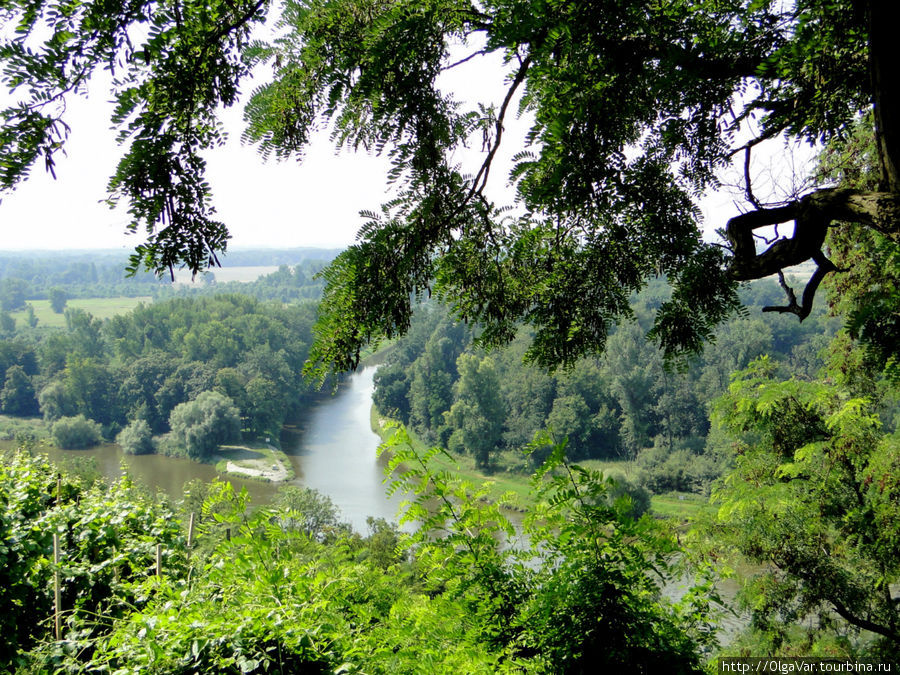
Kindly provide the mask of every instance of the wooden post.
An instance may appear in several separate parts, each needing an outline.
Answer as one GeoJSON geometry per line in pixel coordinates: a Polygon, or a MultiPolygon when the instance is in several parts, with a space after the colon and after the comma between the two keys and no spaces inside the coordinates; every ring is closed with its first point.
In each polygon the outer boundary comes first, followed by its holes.
{"type": "Polygon", "coordinates": [[[61,621],[60,617],[61,607],[59,569],[59,544],[58,533],[53,533],[54,562],[54,629],[56,642],[61,640],[61,621]]]}
{"type": "Polygon", "coordinates": [[[156,575],[161,577],[162,571],[162,563],[161,548],[161,544],[158,543],[156,546],[156,575]]]}
{"type": "Polygon", "coordinates": [[[191,511],[191,518],[188,522],[188,540],[187,549],[185,553],[185,557],[189,563],[191,560],[191,548],[194,544],[194,513],[195,512],[191,511]]]}
{"type": "Polygon", "coordinates": [[[231,528],[226,528],[225,533],[226,537],[226,541],[230,541],[231,539],[231,528]]]}
{"type": "Polygon", "coordinates": [[[192,548],[194,530],[195,520],[195,515],[193,511],[190,515],[189,522],[188,536],[187,545],[188,549],[192,548]]]}
{"type": "Polygon", "coordinates": [[[61,474],[59,473],[57,474],[56,497],[56,505],[59,506],[61,499],[61,474]]]}

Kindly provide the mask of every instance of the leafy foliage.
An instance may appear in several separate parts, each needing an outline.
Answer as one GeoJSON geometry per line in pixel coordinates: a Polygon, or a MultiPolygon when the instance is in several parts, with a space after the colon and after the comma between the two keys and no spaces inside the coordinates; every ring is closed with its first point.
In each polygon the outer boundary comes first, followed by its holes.
{"type": "Polygon", "coordinates": [[[30,379],[22,366],[15,365],[6,370],[6,379],[3,387],[0,391],[0,407],[5,413],[20,416],[27,416],[36,415],[39,411],[34,389],[30,379]]]}
{"type": "Polygon", "coordinates": [[[513,549],[499,550],[496,539],[518,536],[498,504],[481,504],[478,489],[445,473],[433,473],[427,469],[429,457],[439,451],[435,449],[421,457],[413,451],[401,428],[384,447],[391,453],[391,466],[406,468],[391,488],[414,494],[403,518],[422,521],[420,527],[410,540],[428,585],[460,598],[481,626],[481,639],[505,648],[517,664],[532,672],[584,672],[597,666],[642,668],[651,671],[665,667],[667,672],[698,672],[700,644],[705,644],[707,607],[673,607],[660,597],[660,584],[673,572],[674,538],[659,523],[646,516],[636,520],[633,499],[599,473],[565,462],[565,443],[554,444],[551,438],[537,438],[534,447],[553,446],[550,456],[535,476],[536,508],[523,522],[522,537],[513,549]]]}
{"type": "Polygon", "coordinates": [[[99,444],[102,437],[101,427],[98,423],[88,419],[82,414],[70,417],[63,417],[55,421],[51,429],[51,433],[54,443],[59,447],[65,449],[84,449],[99,444]]]}
{"type": "MultiPolygon", "coordinates": [[[[283,4],[272,41],[250,41],[251,31],[276,10],[263,0],[134,2],[114,9],[97,0],[62,9],[52,2],[8,1],[4,18],[14,33],[2,44],[3,81],[20,99],[4,111],[2,187],[12,189],[41,160],[50,172],[69,132],[64,119],[66,97],[85,91],[93,73],[103,67],[113,72],[114,123],[127,150],[109,184],[109,202],[128,201],[132,231],[144,228],[149,238],[130,259],[132,272],[143,264],[158,272],[183,264],[195,272],[216,264],[228,241],[227,228],[215,218],[202,152],[223,140],[216,109],[234,104],[240,85],[254,67],[271,71],[247,104],[245,137],[267,157],[301,156],[315,129],[331,124],[336,145],[388,154],[395,194],[380,210],[366,211],[359,241],[330,266],[311,371],[348,370],[358,363],[363,344],[408,331],[412,301],[436,290],[461,318],[481,322],[483,346],[508,344],[521,321],[534,329],[528,358],[544,365],[568,364],[604,349],[611,325],[631,318],[627,300],[654,274],[665,274],[674,287],[648,332],[673,360],[696,352],[718,324],[737,310],[736,279],[759,278],[811,257],[819,263],[824,230],[847,200],[829,189],[769,210],[754,197],[749,177],[745,190],[752,212],[728,226],[728,250],[702,241],[696,197],[718,184],[717,172],[735,156],[779,135],[811,141],[840,137],[874,100],[878,128],[892,126],[889,45],[878,30],[881,3],[676,0],[662,4],[605,1],[589,4],[444,0],[316,0],[283,4]],[[503,61],[507,80],[493,99],[465,103],[442,87],[442,73],[491,53],[503,61]],[[531,126],[510,173],[516,189],[512,210],[492,201],[486,186],[510,116],[516,107],[531,126]],[[802,218],[814,200],[827,214],[811,236],[803,226],[759,256],[751,238],[756,227],[802,218]],[[473,168],[454,164],[456,151],[481,145],[481,156],[473,168]],[[748,142],[738,139],[749,119],[757,120],[758,134],[748,142]],[[459,60],[454,47],[470,51],[459,60]]],[[[856,221],[895,233],[878,212],[855,214],[856,221]]],[[[877,145],[885,168],[894,151],[893,141],[877,145]]]]}
{"type": "Polygon", "coordinates": [[[180,404],[174,408],[170,416],[171,435],[177,446],[184,449],[188,457],[195,459],[208,459],[219,445],[238,440],[240,432],[240,418],[237,410],[228,398],[214,391],[203,392],[194,400],[180,404]]]}
{"type": "MultiPolygon", "coordinates": [[[[146,497],[125,478],[112,486],[100,484],[90,489],[73,476],[61,476],[47,461],[18,453],[0,466],[0,526],[2,530],[0,602],[4,610],[0,615],[0,660],[7,665],[25,665],[24,653],[51,632],[53,623],[53,572],[58,569],[62,587],[63,629],[69,646],[89,640],[106,631],[107,622],[126,614],[145,603],[147,594],[137,592],[141,582],[152,574],[157,542],[164,547],[164,563],[173,573],[179,570],[179,560],[172,556],[173,545],[182,537],[180,525],[168,508],[146,497]],[[60,544],[60,565],[53,564],[53,533],[57,533],[60,544]]],[[[53,648],[55,662],[69,651],[62,641],[53,648]]]]}
{"type": "Polygon", "coordinates": [[[137,419],[132,422],[121,431],[116,438],[116,443],[120,445],[124,453],[133,455],[148,454],[155,451],[155,446],[152,439],[152,433],[149,426],[145,420],[141,419],[137,419]]]}
{"type": "Polygon", "coordinates": [[[808,615],[818,616],[820,629],[827,632],[835,622],[834,615],[875,642],[868,646],[865,640],[855,648],[874,656],[896,654],[900,640],[895,589],[900,573],[896,525],[898,521],[896,483],[892,477],[899,454],[895,434],[885,434],[870,400],[853,396],[838,387],[820,382],[776,381],[768,361],[761,359],[739,374],[717,407],[718,417],[741,443],[735,469],[712,495],[718,513],[712,527],[716,535],[748,559],[768,566],[746,589],[755,627],[766,631],[770,653],[794,653],[789,641],[780,652],[789,626],[808,615]]]}
{"type": "Polygon", "coordinates": [[[699,672],[699,631],[706,611],[701,605],[677,607],[660,598],[659,585],[671,572],[674,537],[648,516],[634,521],[629,497],[609,499],[611,482],[565,463],[563,445],[554,447],[552,463],[537,478],[542,501],[517,549],[504,546],[498,535],[517,536],[498,505],[479,501],[478,491],[428,469],[427,460],[404,445],[402,434],[390,441],[391,463],[408,467],[397,479],[396,489],[416,488],[404,517],[421,521],[416,534],[403,534],[385,523],[371,521],[371,535],[365,539],[334,523],[334,509],[315,492],[285,492],[274,505],[250,512],[248,495],[220,481],[204,486],[201,504],[184,505],[197,515],[192,548],[187,548],[186,526],[168,504],[144,496],[127,480],[88,488],[46,463],[19,453],[0,469],[0,525],[3,529],[2,636],[0,658],[25,672],[56,671],[279,673],[314,672],[580,672],[602,656],[610,667],[667,665],[668,672],[699,672]],[[52,639],[52,573],[59,569],[63,591],[63,641],[52,639]],[[62,550],[59,567],[50,562],[53,532],[58,532],[62,550]],[[301,512],[322,514],[317,525],[297,527],[301,512]],[[596,650],[604,640],[616,648],[602,653],[596,650]]]}

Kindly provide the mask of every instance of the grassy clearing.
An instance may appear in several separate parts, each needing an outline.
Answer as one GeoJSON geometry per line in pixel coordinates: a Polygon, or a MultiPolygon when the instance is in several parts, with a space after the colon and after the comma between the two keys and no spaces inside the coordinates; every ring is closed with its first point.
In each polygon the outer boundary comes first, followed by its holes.
{"type": "MultiPolygon", "coordinates": [[[[486,482],[490,484],[488,498],[496,500],[505,493],[513,493],[515,510],[524,510],[533,502],[530,473],[507,470],[488,474],[476,468],[474,458],[463,456],[449,456],[442,453],[430,460],[433,468],[450,471],[460,478],[478,485],[486,482]]],[[[652,495],[651,500],[651,512],[658,517],[672,519],[680,523],[688,522],[707,501],[701,496],[688,493],[672,493],[664,495],[652,495]]],[[[627,461],[588,460],[578,463],[587,468],[603,472],[606,476],[623,477],[633,481],[635,473],[633,462],[627,461]]],[[[387,422],[373,406],[371,413],[371,427],[384,440],[390,437],[392,431],[384,428],[387,422]]],[[[424,452],[429,447],[413,432],[407,429],[415,451],[424,452]]]]}
{"type": "Polygon", "coordinates": [[[0,441],[8,442],[10,444],[16,444],[15,439],[21,433],[26,433],[34,436],[36,440],[45,439],[49,437],[49,425],[40,417],[32,417],[28,418],[14,417],[0,414],[0,441]]]}
{"type": "Polygon", "coordinates": [[[634,462],[627,460],[586,460],[577,462],[585,468],[592,470],[600,471],[609,477],[624,478],[633,482],[636,478],[637,472],[634,462]]]}
{"type": "Polygon", "coordinates": [[[661,495],[653,495],[651,499],[651,510],[656,516],[672,519],[682,524],[686,524],[693,519],[706,504],[707,500],[702,496],[692,493],[668,493],[661,495]]]}
{"type": "Polygon", "coordinates": [[[244,479],[258,480],[264,482],[285,482],[291,480],[296,476],[292,464],[284,452],[264,443],[251,443],[249,444],[220,446],[216,454],[219,459],[216,464],[216,470],[220,473],[244,479]]]}
{"type": "MultiPolygon", "coordinates": [[[[67,303],[66,308],[79,308],[85,310],[98,319],[104,319],[130,312],[140,304],[152,302],[152,298],[148,296],[130,297],[119,296],[110,298],[92,298],[70,299],[67,303]]],[[[34,307],[35,315],[38,320],[38,327],[65,327],[65,322],[64,314],[53,313],[48,300],[31,300],[27,302],[34,307]]],[[[17,327],[23,327],[27,325],[24,311],[19,311],[9,313],[17,321],[17,327]]]]}

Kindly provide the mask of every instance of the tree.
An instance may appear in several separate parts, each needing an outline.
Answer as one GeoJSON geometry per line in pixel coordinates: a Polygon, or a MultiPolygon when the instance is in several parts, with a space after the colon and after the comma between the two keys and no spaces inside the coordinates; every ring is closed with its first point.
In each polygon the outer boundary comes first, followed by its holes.
{"type": "Polygon", "coordinates": [[[498,448],[506,415],[500,393],[500,381],[493,361],[490,357],[480,358],[472,354],[462,353],[456,363],[460,378],[454,385],[454,403],[444,415],[448,426],[452,431],[450,438],[452,450],[456,444],[474,456],[479,467],[488,467],[491,463],[491,456],[498,448]]]}
{"type": "Polygon", "coordinates": [[[152,438],[152,433],[150,427],[146,421],[142,419],[136,419],[129,424],[116,436],[116,443],[121,446],[125,454],[137,455],[154,453],[155,449],[152,438]]]}
{"type": "Polygon", "coordinates": [[[248,382],[246,388],[246,396],[247,406],[245,412],[248,418],[248,427],[251,433],[259,438],[268,437],[277,437],[285,419],[286,407],[283,403],[283,393],[271,380],[257,376],[248,382]]]}
{"type": "Polygon", "coordinates": [[[34,308],[32,304],[28,303],[25,308],[25,320],[29,327],[34,328],[36,327],[39,321],[35,314],[34,308]]]}
{"type": "Polygon", "coordinates": [[[70,350],[80,356],[87,358],[102,358],[106,351],[101,332],[102,322],[81,308],[67,308],[64,313],[66,326],[71,338],[70,350]]]}
{"type": "Polygon", "coordinates": [[[54,287],[49,290],[49,299],[51,308],[53,312],[60,314],[65,310],[68,298],[64,289],[58,287],[54,287]]]}
{"type": "Polygon", "coordinates": [[[76,408],[76,402],[63,381],[57,379],[50,382],[41,390],[38,398],[40,410],[46,421],[51,422],[64,417],[74,416],[76,408]]]}
{"type": "Polygon", "coordinates": [[[283,77],[257,95],[250,125],[267,150],[288,154],[302,142],[309,117],[334,116],[341,142],[365,145],[370,139],[395,141],[396,173],[405,179],[400,198],[365,226],[362,240],[330,267],[317,357],[342,369],[356,364],[359,348],[368,338],[392,335],[409,325],[409,296],[432,286],[452,301],[459,315],[485,323],[484,344],[510,340],[517,318],[537,328],[531,357],[544,365],[557,364],[603,348],[609,323],[628,316],[627,296],[651,274],[666,273],[674,286],[673,296],[660,306],[652,333],[670,356],[698,349],[715,324],[735,308],[734,282],[763,277],[809,258],[818,264],[801,301],[776,309],[806,316],[821,278],[834,267],[821,251],[826,229],[839,218],[897,235],[896,173],[886,159],[882,192],[866,192],[824,187],[771,208],[757,199],[747,170],[744,188],[750,211],[726,224],[726,250],[700,241],[691,195],[716,184],[715,171],[735,156],[747,161],[760,142],[780,137],[822,139],[844,132],[859,112],[874,104],[882,158],[900,155],[894,146],[889,41],[880,31],[880,3],[705,3],[600,3],[562,7],[523,3],[522,12],[505,13],[499,4],[477,7],[450,2],[412,14],[403,3],[388,6],[375,18],[338,20],[334,4],[317,5],[296,19],[300,41],[275,46],[283,77]],[[505,98],[499,109],[462,110],[437,88],[437,76],[447,64],[446,36],[486,34],[485,51],[502,50],[511,66],[505,98]],[[521,86],[523,108],[535,115],[530,141],[512,172],[525,216],[504,221],[483,192],[511,101],[521,86]],[[464,178],[445,158],[471,132],[485,136],[485,160],[473,179],[464,178]],[[291,88],[289,76],[313,88],[304,112],[279,124],[274,117],[291,88]],[[789,220],[795,221],[794,233],[757,254],[754,231],[789,220]],[[741,124],[754,115],[760,118],[758,135],[737,141],[741,124]],[[410,33],[418,34],[399,53],[386,47],[410,33]]]}
{"type": "Polygon", "coordinates": [[[12,278],[8,278],[0,281],[0,309],[5,312],[15,311],[25,308],[25,302],[27,285],[24,280],[12,278]]]}
{"type": "Polygon", "coordinates": [[[7,369],[5,382],[0,395],[0,407],[6,414],[21,416],[37,415],[39,411],[38,403],[35,396],[35,391],[30,379],[23,368],[17,364],[7,369]]]}
{"type": "Polygon", "coordinates": [[[855,397],[841,387],[821,382],[776,381],[768,359],[760,359],[740,373],[717,406],[717,416],[739,445],[735,470],[712,493],[718,512],[710,531],[748,559],[766,567],[746,586],[756,626],[767,630],[768,653],[777,652],[789,626],[812,614],[820,617],[819,630],[825,632],[834,624],[834,616],[878,640],[866,649],[872,657],[895,657],[900,651],[900,604],[896,589],[900,576],[900,455],[897,434],[886,434],[869,398],[855,397]]]}
{"type": "Polygon", "coordinates": [[[96,358],[81,358],[74,354],[69,356],[63,374],[63,383],[68,398],[76,411],[103,424],[108,424],[121,419],[120,411],[116,395],[117,389],[114,385],[114,371],[96,358]]]}
{"type": "Polygon", "coordinates": [[[11,334],[15,332],[16,321],[8,312],[0,311],[0,332],[7,334],[11,334]]]}
{"type": "Polygon", "coordinates": [[[468,336],[464,328],[445,320],[434,331],[425,344],[424,351],[413,364],[413,374],[409,387],[410,422],[416,430],[424,434],[430,439],[435,438],[444,424],[444,414],[453,403],[453,383],[457,377],[456,362],[465,347],[468,336]]]}
{"type": "Polygon", "coordinates": [[[810,258],[818,265],[799,302],[791,289],[785,310],[806,317],[822,277],[836,270],[821,248],[827,231],[841,219],[897,241],[900,175],[900,103],[887,3],[869,1],[770,0],[558,3],[445,0],[396,0],[375,5],[362,0],[288,2],[281,17],[287,33],[270,44],[249,41],[250,31],[273,11],[265,0],[137,1],[113,10],[96,0],[59,13],[50,2],[12,1],[5,10],[17,33],[3,48],[3,81],[8,87],[23,86],[22,102],[3,111],[1,187],[13,189],[39,160],[50,170],[66,139],[65,97],[84,90],[93,71],[116,68],[116,123],[129,147],[110,182],[110,200],[130,202],[130,230],[147,229],[149,241],[137,247],[130,269],[144,264],[160,272],[183,263],[196,271],[215,263],[228,238],[225,225],[215,220],[201,151],[221,141],[216,109],[234,103],[239,86],[252,67],[272,67],[272,80],[257,88],[247,108],[246,140],[257,143],[264,157],[302,154],[313,129],[331,120],[338,145],[384,150],[391,156],[397,195],[378,213],[370,213],[358,243],[331,264],[315,355],[319,363],[346,370],[356,365],[364,342],[407,330],[413,296],[433,289],[450,300],[458,316],[483,323],[486,346],[511,340],[518,319],[536,327],[530,358],[544,364],[571,363],[581,354],[603,350],[609,325],[629,316],[628,298],[651,274],[666,274],[675,293],[659,307],[652,333],[670,356],[698,349],[715,324],[737,308],[736,282],[767,276],[810,258]],[[763,143],[840,137],[865,110],[871,110],[881,180],[873,190],[826,184],[773,205],[760,202],[750,178],[750,159],[763,143]],[[702,241],[694,197],[718,185],[717,171],[733,160],[743,161],[747,212],[724,224],[724,247],[702,241]],[[482,101],[466,106],[440,87],[441,73],[489,54],[500,54],[507,67],[506,88],[497,92],[498,105],[482,101]],[[488,197],[486,183],[517,100],[532,126],[512,171],[518,209],[514,217],[488,197]],[[753,239],[757,230],[793,220],[794,229],[759,253],[753,239]],[[482,161],[468,173],[451,158],[456,149],[477,144],[483,148],[482,161]],[[450,46],[461,42],[470,50],[461,58],[450,46]],[[131,25],[148,23],[139,40],[131,25]]]}
{"type": "Polygon", "coordinates": [[[219,445],[237,440],[240,436],[240,416],[230,399],[214,391],[205,391],[191,401],[177,405],[172,411],[169,420],[172,435],[176,443],[185,450],[192,459],[207,459],[219,445]]]}
{"type": "Polygon", "coordinates": [[[287,529],[302,531],[309,536],[321,540],[325,538],[329,532],[334,533],[340,529],[342,524],[339,517],[339,510],[328,496],[312,488],[288,485],[280,488],[273,498],[272,505],[280,511],[278,517],[280,525],[287,529]]]}

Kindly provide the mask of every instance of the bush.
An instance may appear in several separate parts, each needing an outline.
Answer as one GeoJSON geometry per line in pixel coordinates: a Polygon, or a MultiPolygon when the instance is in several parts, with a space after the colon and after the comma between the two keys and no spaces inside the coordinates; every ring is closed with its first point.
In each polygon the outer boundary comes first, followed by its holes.
{"type": "Polygon", "coordinates": [[[631,501],[626,510],[632,518],[637,519],[649,511],[651,504],[651,496],[648,490],[641,486],[632,483],[623,477],[619,477],[614,479],[607,492],[606,497],[607,504],[611,506],[619,506],[622,500],[627,499],[631,501]]]}
{"type": "Polygon", "coordinates": [[[120,445],[125,453],[133,455],[152,454],[155,450],[150,428],[146,421],[142,419],[138,419],[133,421],[122,430],[116,438],[116,442],[120,445]]]}
{"type": "Polygon", "coordinates": [[[640,451],[636,461],[638,468],[638,482],[656,495],[672,491],[689,492],[708,495],[712,482],[723,474],[729,464],[729,456],[712,447],[697,450],[686,444],[677,445],[671,453],[659,436],[653,447],[640,451]]]}
{"type": "Polygon", "coordinates": [[[97,423],[88,419],[82,414],[72,417],[62,417],[54,423],[51,432],[52,439],[57,446],[63,449],[82,449],[94,446],[101,442],[101,426],[97,423]]]}
{"type": "Polygon", "coordinates": [[[287,485],[280,488],[272,500],[273,506],[280,511],[279,522],[285,529],[302,531],[309,536],[321,541],[325,540],[329,534],[349,530],[340,520],[339,510],[328,496],[312,488],[287,485]]]}

